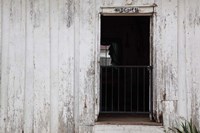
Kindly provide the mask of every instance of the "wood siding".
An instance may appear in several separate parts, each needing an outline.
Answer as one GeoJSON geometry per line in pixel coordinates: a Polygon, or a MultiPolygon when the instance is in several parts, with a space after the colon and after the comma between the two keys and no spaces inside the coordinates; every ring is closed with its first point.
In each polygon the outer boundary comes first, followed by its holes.
{"type": "Polygon", "coordinates": [[[99,83],[100,21],[100,15],[101,7],[121,6],[150,5],[156,4],[155,11],[153,15],[153,44],[152,48],[153,52],[153,78],[154,82],[153,87],[154,118],[159,122],[163,121],[166,128],[173,124],[174,120],[181,118],[193,119],[200,129],[200,58],[199,52],[200,48],[199,42],[200,26],[200,2],[197,0],[83,0],[0,0],[0,85],[0,133],[50,133],[55,133],[92,132],[95,121],[98,117],[99,105],[99,83]]]}

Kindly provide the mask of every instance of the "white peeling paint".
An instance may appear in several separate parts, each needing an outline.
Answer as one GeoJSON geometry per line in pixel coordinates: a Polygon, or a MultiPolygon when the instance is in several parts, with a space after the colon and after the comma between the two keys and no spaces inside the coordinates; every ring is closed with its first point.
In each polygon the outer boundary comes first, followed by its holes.
{"type": "MultiPolygon", "coordinates": [[[[36,0],[0,0],[0,68],[1,79],[0,84],[0,133],[7,133],[23,132],[27,133],[40,132],[45,133],[50,132],[54,133],[67,132],[94,132],[93,128],[99,112],[99,67],[100,17],[101,7],[147,6],[158,5],[154,7],[152,32],[153,38],[153,79],[154,77],[153,89],[154,117],[157,122],[163,122],[166,129],[176,120],[180,118],[193,119],[200,129],[200,100],[199,96],[200,80],[200,72],[199,67],[200,63],[199,52],[200,47],[199,43],[200,21],[200,2],[197,0],[114,0],[88,0],[84,1],[76,0],[46,0],[42,1],[36,0]]],[[[132,130],[131,125],[128,129],[132,130]]],[[[111,127],[110,130],[116,127],[111,127]]]]}

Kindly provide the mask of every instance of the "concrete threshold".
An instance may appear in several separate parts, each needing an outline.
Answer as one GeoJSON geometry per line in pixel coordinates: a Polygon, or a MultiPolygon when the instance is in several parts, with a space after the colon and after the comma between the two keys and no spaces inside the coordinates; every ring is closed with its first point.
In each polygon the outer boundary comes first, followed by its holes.
{"type": "Polygon", "coordinates": [[[95,125],[94,128],[94,133],[164,133],[164,128],[161,126],[156,126],[140,125],[95,125]]]}
{"type": "Polygon", "coordinates": [[[164,133],[164,129],[161,123],[157,123],[150,120],[149,121],[148,115],[139,115],[121,114],[101,114],[99,117],[99,118],[94,127],[94,133],[164,133]]]}

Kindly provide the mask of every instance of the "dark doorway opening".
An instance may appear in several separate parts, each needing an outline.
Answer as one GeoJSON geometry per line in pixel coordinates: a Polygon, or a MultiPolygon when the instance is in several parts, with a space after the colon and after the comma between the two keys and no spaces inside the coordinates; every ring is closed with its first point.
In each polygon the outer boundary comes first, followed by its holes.
{"type": "Polygon", "coordinates": [[[100,114],[110,113],[108,114],[120,113],[147,114],[151,114],[151,102],[152,104],[151,95],[151,75],[150,54],[150,16],[101,16],[101,49],[100,62],[101,66],[100,79],[100,114]]]}

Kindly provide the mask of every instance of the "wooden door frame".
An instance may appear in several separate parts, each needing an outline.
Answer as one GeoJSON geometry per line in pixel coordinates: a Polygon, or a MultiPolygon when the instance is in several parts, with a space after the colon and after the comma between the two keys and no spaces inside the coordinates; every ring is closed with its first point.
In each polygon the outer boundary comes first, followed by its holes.
{"type": "MultiPolygon", "coordinates": [[[[154,59],[153,55],[153,51],[155,44],[154,45],[155,41],[154,42],[155,29],[154,31],[155,25],[156,17],[154,9],[157,6],[155,5],[146,5],[144,6],[131,6],[113,7],[101,7],[101,10],[98,15],[97,31],[96,32],[97,38],[96,42],[98,43],[96,45],[97,49],[96,56],[97,64],[96,68],[95,83],[95,120],[97,121],[99,115],[100,109],[100,49],[101,31],[101,16],[149,16],[150,18],[150,35],[149,39],[150,43],[150,65],[153,66],[154,59]]],[[[152,106],[151,104],[152,111],[151,109],[152,114],[150,114],[150,119],[153,119],[153,109],[154,111],[153,101],[155,101],[157,100],[152,98],[154,98],[153,95],[157,95],[155,93],[156,91],[151,90],[152,94],[151,93],[152,99],[151,98],[152,106]]],[[[152,84],[150,84],[150,85],[152,89],[156,81],[153,81],[153,76],[151,76],[152,80],[152,84]]],[[[155,70],[153,68],[152,71],[152,75],[155,75],[153,74],[155,70]]]]}

